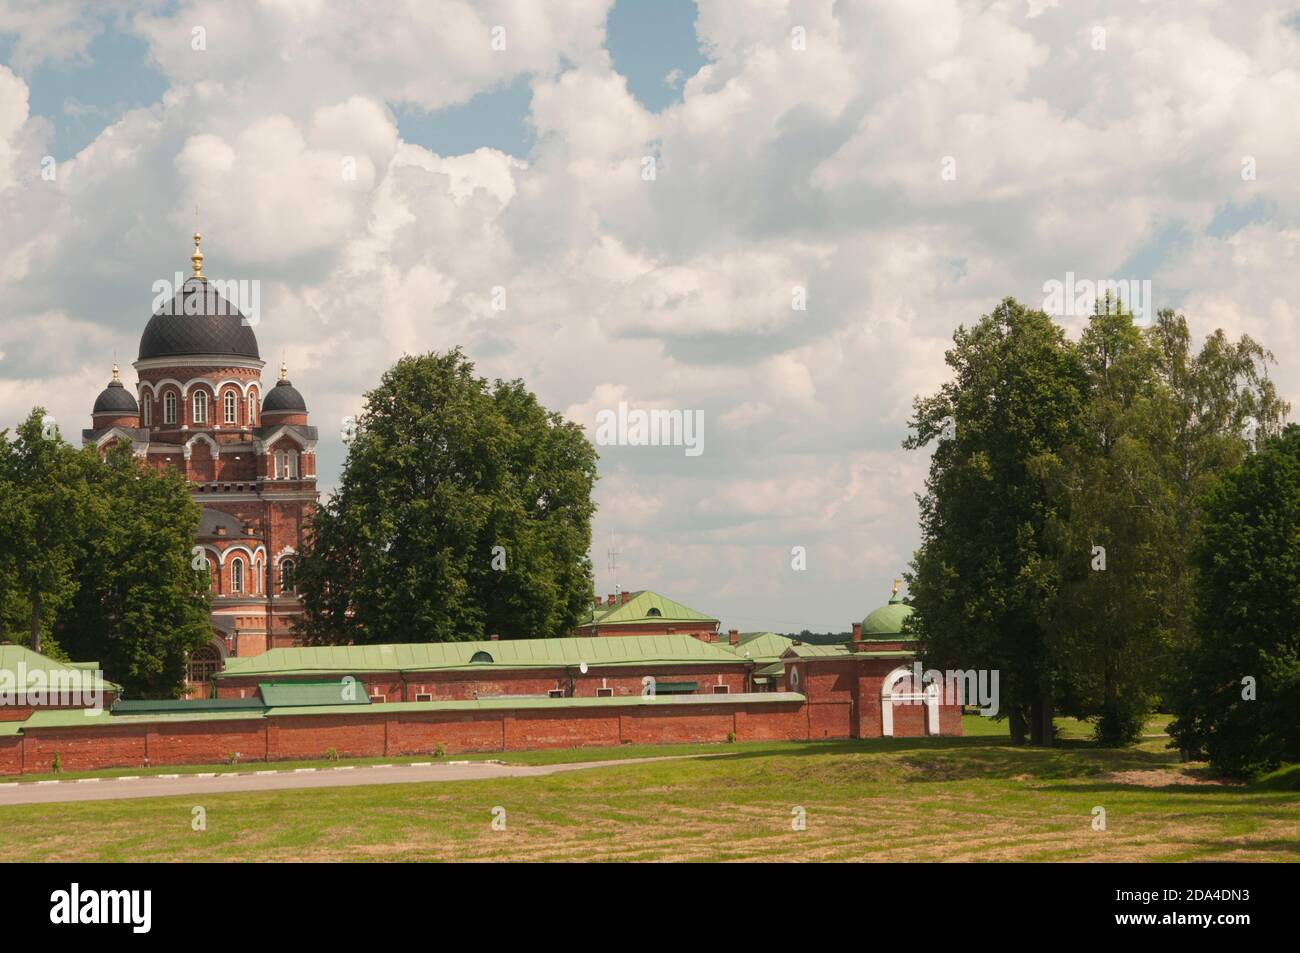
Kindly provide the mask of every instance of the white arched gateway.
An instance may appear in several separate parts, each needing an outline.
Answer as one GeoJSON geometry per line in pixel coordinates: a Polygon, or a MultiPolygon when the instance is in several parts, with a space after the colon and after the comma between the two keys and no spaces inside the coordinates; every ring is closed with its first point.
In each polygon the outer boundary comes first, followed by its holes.
{"type": "Polygon", "coordinates": [[[939,686],[931,682],[918,691],[913,679],[914,669],[900,666],[888,674],[881,684],[881,713],[882,737],[894,737],[894,724],[893,711],[896,704],[925,704],[925,725],[927,735],[940,735],[939,709],[940,695],[939,686]]]}

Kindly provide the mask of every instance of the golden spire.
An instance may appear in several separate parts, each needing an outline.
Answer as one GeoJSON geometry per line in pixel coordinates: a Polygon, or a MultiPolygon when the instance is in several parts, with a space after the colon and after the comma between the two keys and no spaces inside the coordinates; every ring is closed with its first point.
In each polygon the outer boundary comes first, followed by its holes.
{"type": "Polygon", "coordinates": [[[282,358],[282,362],[280,367],[279,378],[280,381],[287,381],[287,366],[286,362],[282,358]]]}
{"type": "Polygon", "coordinates": [[[201,234],[199,230],[198,215],[198,208],[196,204],[195,211],[195,220],[196,226],[193,238],[195,248],[191,258],[194,278],[203,278],[202,268],[203,256],[200,248],[201,234]]]}
{"type": "Polygon", "coordinates": [[[891,591],[891,598],[896,596],[902,583],[902,579],[895,579],[893,583],[893,587],[891,591]]]}
{"type": "Polygon", "coordinates": [[[112,381],[115,383],[120,383],[120,376],[119,367],[115,360],[112,366],[112,381]]]}

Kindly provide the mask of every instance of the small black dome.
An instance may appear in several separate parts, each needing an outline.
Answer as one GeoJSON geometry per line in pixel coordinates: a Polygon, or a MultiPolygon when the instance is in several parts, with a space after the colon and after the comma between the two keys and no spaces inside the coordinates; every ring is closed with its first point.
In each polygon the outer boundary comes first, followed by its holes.
{"type": "Polygon", "coordinates": [[[139,408],[135,397],[118,381],[113,381],[98,396],[93,407],[92,416],[100,414],[139,415],[139,408]]]}
{"type": "Polygon", "coordinates": [[[181,291],[149,319],[140,341],[139,359],[206,354],[260,359],[256,338],[245,316],[204,278],[191,278],[186,281],[181,291]]]}
{"type": "Polygon", "coordinates": [[[264,399],[262,406],[262,413],[306,413],[307,409],[303,398],[287,379],[281,379],[270,391],[264,399]]]}

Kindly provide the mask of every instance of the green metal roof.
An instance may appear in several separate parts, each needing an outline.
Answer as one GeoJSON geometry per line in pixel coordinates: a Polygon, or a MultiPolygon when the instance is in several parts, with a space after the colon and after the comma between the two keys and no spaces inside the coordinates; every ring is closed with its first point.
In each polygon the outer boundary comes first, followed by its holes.
{"type": "Polygon", "coordinates": [[[914,612],[913,607],[905,603],[895,594],[886,605],[876,609],[865,617],[862,624],[862,633],[864,640],[879,639],[883,636],[901,636],[904,621],[914,612]]]}
{"type": "MultiPolygon", "coordinates": [[[[57,688],[61,684],[80,687],[84,690],[119,692],[121,687],[96,674],[96,663],[66,663],[57,661],[20,645],[0,644],[0,671],[11,673],[11,678],[17,680],[20,670],[29,674],[41,671],[47,687],[57,688]]],[[[22,691],[25,686],[14,684],[15,691],[22,691]]]]}
{"type": "Polygon", "coordinates": [[[260,696],[266,707],[273,708],[308,706],[369,705],[370,699],[364,685],[358,681],[348,683],[340,680],[304,682],[260,682],[258,686],[260,696]]]}
{"type": "Polygon", "coordinates": [[[266,711],[265,707],[257,709],[215,711],[210,710],[163,712],[132,714],[114,714],[106,710],[96,714],[87,714],[88,710],[74,709],[59,709],[37,710],[27,720],[17,723],[21,729],[32,728],[53,728],[113,725],[226,721],[237,720],[262,720],[266,711]]]}
{"type": "Polygon", "coordinates": [[[165,713],[180,711],[189,712],[208,711],[259,710],[265,706],[258,698],[217,699],[208,699],[150,700],[117,700],[112,709],[113,715],[165,713]]]}
{"type": "Polygon", "coordinates": [[[717,643],[706,643],[685,634],[666,635],[397,644],[357,646],[277,648],[255,656],[228,659],[224,670],[216,674],[217,679],[255,675],[317,674],[326,673],[349,674],[383,671],[425,671],[455,669],[474,670],[490,666],[515,669],[575,666],[584,661],[593,666],[741,663],[745,661],[717,643]],[[494,661],[490,663],[469,661],[477,652],[486,652],[494,661]]]}
{"type": "Polygon", "coordinates": [[[642,590],[630,594],[628,601],[614,606],[602,606],[599,611],[593,607],[591,620],[587,624],[594,624],[599,626],[633,624],[649,622],[719,622],[716,618],[710,617],[652,591],[642,590]]]}
{"type": "Polygon", "coordinates": [[[759,664],[769,663],[780,658],[787,648],[791,646],[793,639],[777,633],[762,632],[756,633],[741,634],[739,644],[735,646],[726,645],[727,649],[741,658],[746,658],[759,664]]]}
{"type": "Polygon", "coordinates": [[[877,658],[915,658],[916,652],[902,650],[898,651],[863,651],[855,652],[847,644],[823,645],[812,645],[805,644],[791,646],[786,654],[802,658],[854,657],[877,658]]]}
{"type": "MultiPolygon", "coordinates": [[[[675,695],[667,696],[586,697],[551,698],[545,697],[516,697],[502,696],[472,700],[421,702],[401,702],[370,706],[363,710],[356,710],[357,714],[376,715],[396,711],[460,711],[516,709],[640,707],[660,705],[683,705],[789,703],[806,701],[802,694],[794,692],[766,692],[756,693],[675,695]]],[[[325,706],[317,708],[269,709],[266,716],[289,716],[327,714],[338,711],[337,706],[325,706]]]]}

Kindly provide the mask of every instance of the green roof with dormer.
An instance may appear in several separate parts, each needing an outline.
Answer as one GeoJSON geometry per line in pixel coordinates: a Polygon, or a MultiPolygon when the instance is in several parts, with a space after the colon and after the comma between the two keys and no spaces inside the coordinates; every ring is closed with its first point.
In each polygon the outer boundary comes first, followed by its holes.
{"type": "Polygon", "coordinates": [[[650,590],[641,590],[629,594],[628,600],[612,606],[606,605],[593,609],[591,618],[583,624],[605,626],[612,625],[643,624],[647,622],[706,622],[718,623],[718,619],[706,615],[650,590]]]}

